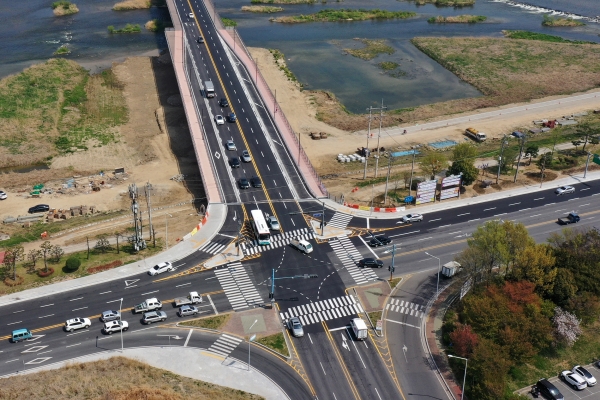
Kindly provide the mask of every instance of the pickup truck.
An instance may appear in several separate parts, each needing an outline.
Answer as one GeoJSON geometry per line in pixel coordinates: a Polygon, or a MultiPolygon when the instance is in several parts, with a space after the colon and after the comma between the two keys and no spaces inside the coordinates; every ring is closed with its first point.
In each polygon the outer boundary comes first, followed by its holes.
{"type": "Polygon", "coordinates": [[[174,299],[174,302],[176,307],[180,307],[184,305],[198,304],[203,302],[202,296],[198,293],[198,292],[194,291],[193,292],[189,292],[188,296],[184,297],[178,297],[174,299]]]}
{"type": "Polygon", "coordinates": [[[568,225],[566,224],[576,223],[580,221],[580,217],[577,213],[573,212],[572,212],[567,215],[567,216],[562,218],[558,218],[558,223],[562,225],[568,225]]]}
{"type": "Polygon", "coordinates": [[[312,246],[309,242],[304,240],[293,239],[290,243],[291,246],[301,251],[302,252],[307,254],[312,252],[313,250],[312,246]]]}
{"type": "Polygon", "coordinates": [[[162,307],[162,302],[156,298],[151,298],[149,299],[148,299],[144,302],[135,306],[133,311],[135,312],[133,313],[139,313],[156,310],[160,310],[162,307]]]}

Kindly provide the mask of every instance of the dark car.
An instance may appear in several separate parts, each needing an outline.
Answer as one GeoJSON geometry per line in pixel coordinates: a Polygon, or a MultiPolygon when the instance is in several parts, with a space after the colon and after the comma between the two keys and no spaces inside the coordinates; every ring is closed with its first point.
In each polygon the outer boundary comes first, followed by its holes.
{"type": "Polygon", "coordinates": [[[254,188],[262,188],[262,183],[260,179],[256,176],[251,178],[251,183],[254,188]]]}
{"type": "Polygon", "coordinates": [[[222,97],[219,101],[219,105],[222,107],[228,107],[229,104],[228,103],[227,99],[223,98],[222,97]]]}
{"type": "Polygon", "coordinates": [[[366,258],[361,260],[360,259],[358,266],[361,268],[367,267],[374,268],[382,268],[384,264],[383,261],[374,259],[372,258],[366,258]]]}
{"type": "Polygon", "coordinates": [[[204,38],[201,36],[199,36],[196,40],[197,43],[204,43],[204,38]]]}
{"type": "Polygon", "coordinates": [[[536,386],[542,396],[547,399],[554,400],[564,400],[564,397],[556,387],[546,379],[542,379],[537,382],[536,386]]]}
{"type": "Polygon", "coordinates": [[[28,213],[33,214],[33,213],[48,212],[49,210],[49,205],[44,204],[40,204],[29,208],[28,213]]]}
{"type": "Polygon", "coordinates": [[[237,119],[236,115],[234,114],[236,113],[230,113],[228,116],[229,123],[230,122],[235,122],[237,119]]]}
{"type": "Polygon", "coordinates": [[[244,178],[240,178],[239,181],[239,185],[241,189],[246,189],[250,187],[250,185],[248,179],[244,178]]]}
{"type": "Polygon", "coordinates": [[[390,238],[380,235],[382,236],[376,236],[372,238],[369,242],[370,247],[376,247],[389,244],[392,240],[390,238]]]}
{"type": "Polygon", "coordinates": [[[240,159],[237,157],[232,157],[231,159],[230,157],[229,163],[232,168],[239,168],[240,166],[240,159]]]}

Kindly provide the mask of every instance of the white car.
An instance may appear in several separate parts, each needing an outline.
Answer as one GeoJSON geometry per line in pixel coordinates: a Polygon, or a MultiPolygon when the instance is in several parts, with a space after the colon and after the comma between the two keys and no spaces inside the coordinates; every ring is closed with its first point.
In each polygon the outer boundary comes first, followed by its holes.
{"type": "Polygon", "coordinates": [[[189,13],[189,18],[194,18],[194,14],[193,13],[189,13]]]}
{"type": "Polygon", "coordinates": [[[405,223],[410,222],[419,222],[423,221],[423,215],[415,213],[411,214],[408,214],[404,216],[401,218],[401,222],[405,223]]]}
{"type": "Polygon", "coordinates": [[[580,375],[576,374],[571,371],[565,370],[560,373],[559,378],[569,385],[578,390],[582,390],[586,388],[587,384],[585,380],[580,375]]]}
{"type": "Polygon", "coordinates": [[[4,191],[0,191],[0,200],[4,200],[7,199],[7,195],[4,191]]]}
{"type": "Polygon", "coordinates": [[[242,161],[248,163],[252,161],[252,159],[248,151],[249,150],[243,150],[242,153],[241,157],[242,161]]]}
{"type": "Polygon", "coordinates": [[[232,151],[236,151],[237,149],[237,148],[234,142],[231,139],[226,142],[226,146],[227,150],[232,151]]]}
{"type": "Polygon", "coordinates": [[[597,382],[596,378],[585,368],[579,365],[576,365],[572,370],[572,372],[582,377],[586,382],[588,387],[591,386],[595,386],[597,382]]]}
{"type": "Polygon", "coordinates": [[[87,318],[73,318],[75,319],[70,319],[65,322],[65,327],[64,327],[67,332],[72,332],[75,330],[82,329],[86,329],[90,327],[91,323],[91,321],[87,318]]]}
{"type": "Polygon", "coordinates": [[[563,186],[556,189],[555,192],[557,195],[570,194],[575,192],[575,188],[571,186],[563,186]]]}
{"type": "Polygon", "coordinates": [[[169,271],[169,272],[174,270],[174,268],[171,263],[172,262],[163,262],[152,267],[148,272],[149,276],[153,276],[169,271]]]}
{"type": "Polygon", "coordinates": [[[115,320],[105,323],[103,330],[104,332],[110,335],[115,332],[123,331],[124,332],[128,330],[128,322],[126,321],[120,321],[115,320]]]}
{"type": "Polygon", "coordinates": [[[224,119],[222,115],[216,115],[214,118],[217,125],[224,125],[224,119]]]}

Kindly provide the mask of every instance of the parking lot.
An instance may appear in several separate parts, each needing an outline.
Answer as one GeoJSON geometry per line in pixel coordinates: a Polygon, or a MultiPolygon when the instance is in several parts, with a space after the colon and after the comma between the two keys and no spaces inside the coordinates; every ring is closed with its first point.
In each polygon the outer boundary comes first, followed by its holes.
{"type": "MultiPolygon", "coordinates": [[[[566,400],[577,400],[581,399],[592,400],[600,400],[600,370],[593,364],[583,366],[599,381],[595,386],[589,387],[579,391],[574,389],[569,385],[558,378],[559,370],[553,377],[546,377],[552,384],[556,386],[563,395],[566,400]]],[[[530,394],[531,386],[518,390],[518,393],[532,399],[534,397],[530,394]]],[[[541,395],[538,399],[542,399],[541,395]]]]}

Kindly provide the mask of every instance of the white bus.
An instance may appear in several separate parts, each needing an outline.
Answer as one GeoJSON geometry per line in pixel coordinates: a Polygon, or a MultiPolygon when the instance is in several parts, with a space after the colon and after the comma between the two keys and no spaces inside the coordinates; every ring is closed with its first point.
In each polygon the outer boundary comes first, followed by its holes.
{"type": "Polygon", "coordinates": [[[270,238],[271,234],[266,222],[263,212],[259,209],[251,210],[252,224],[257,239],[258,245],[266,245],[270,244],[270,238]]]}

